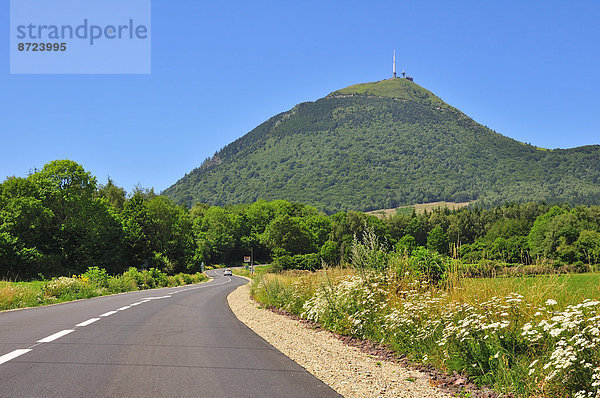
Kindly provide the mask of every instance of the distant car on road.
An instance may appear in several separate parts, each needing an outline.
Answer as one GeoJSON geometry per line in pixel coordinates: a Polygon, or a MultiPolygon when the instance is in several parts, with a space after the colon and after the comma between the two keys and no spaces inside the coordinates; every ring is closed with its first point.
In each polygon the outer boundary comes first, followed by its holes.
{"type": "Polygon", "coordinates": [[[223,275],[226,276],[232,276],[232,273],[231,268],[230,270],[229,268],[225,270],[223,275]]]}

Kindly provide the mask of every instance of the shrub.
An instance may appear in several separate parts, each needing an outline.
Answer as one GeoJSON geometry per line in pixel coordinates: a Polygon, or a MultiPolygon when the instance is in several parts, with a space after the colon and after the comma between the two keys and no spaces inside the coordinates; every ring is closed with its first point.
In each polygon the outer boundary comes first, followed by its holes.
{"type": "Polygon", "coordinates": [[[172,273],[175,268],[175,266],[166,256],[161,253],[155,252],[153,257],[151,260],[151,269],[155,268],[164,272],[168,273],[172,273]]]}
{"type": "Polygon", "coordinates": [[[301,270],[315,270],[321,268],[321,259],[318,253],[310,253],[308,254],[295,255],[293,256],[287,255],[283,255],[276,258],[273,263],[273,271],[290,270],[294,269],[301,270]]]}
{"type": "Polygon", "coordinates": [[[380,243],[378,238],[372,228],[368,228],[363,234],[362,240],[358,240],[355,234],[351,250],[351,262],[354,267],[358,269],[377,269],[382,270],[387,266],[388,258],[387,248],[385,244],[380,243]]]}
{"type": "Polygon", "coordinates": [[[180,279],[182,283],[180,284],[189,284],[194,283],[193,276],[189,274],[187,274],[181,273],[177,275],[179,279],[180,279]]]}
{"type": "Polygon", "coordinates": [[[46,296],[56,297],[64,300],[68,299],[87,298],[93,297],[101,294],[91,284],[86,281],[76,277],[71,278],[69,277],[60,277],[52,280],[45,286],[44,292],[46,296]]]}
{"type": "Polygon", "coordinates": [[[111,277],[107,280],[107,287],[110,292],[117,293],[132,291],[138,290],[138,285],[135,279],[131,278],[127,273],[125,273],[119,276],[111,277]]]}
{"type": "Polygon", "coordinates": [[[418,279],[423,279],[428,281],[437,283],[445,279],[447,275],[449,259],[435,252],[430,251],[424,247],[418,247],[413,253],[409,260],[414,271],[418,279]]]}
{"type": "Polygon", "coordinates": [[[131,284],[135,283],[136,287],[140,287],[143,285],[144,281],[143,275],[134,267],[130,267],[127,271],[122,274],[122,278],[129,280],[131,284]]]}
{"type": "Polygon", "coordinates": [[[104,288],[108,287],[108,282],[110,278],[105,269],[100,268],[96,266],[92,266],[94,267],[89,267],[85,273],[81,274],[81,278],[83,279],[85,278],[91,284],[95,286],[104,288]]]}

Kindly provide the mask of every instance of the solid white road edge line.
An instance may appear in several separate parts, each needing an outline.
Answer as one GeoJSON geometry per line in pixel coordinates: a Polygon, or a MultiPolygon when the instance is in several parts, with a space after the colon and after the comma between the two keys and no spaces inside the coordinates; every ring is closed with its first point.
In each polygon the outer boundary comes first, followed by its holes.
{"type": "Polygon", "coordinates": [[[121,311],[131,308],[131,306],[129,305],[127,306],[122,307],[118,309],[117,310],[117,311],[121,311]]]}
{"type": "Polygon", "coordinates": [[[117,311],[111,311],[107,312],[103,314],[100,315],[100,317],[106,317],[117,313],[117,311]]]}
{"type": "Polygon", "coordinates": [[[40,343],[45,343],[53,341],[70,333],[74,331],[75,330],[64,330],[59,332],[58,332],[42,339],[37,341],[40,343]]]}
{"type": "Polygon", "coordinates": [[[0,364],[2,364],[11,360],[26,353],[31,351],[31,349],[18,349],[2,356],[0,356],[0,364]]]}

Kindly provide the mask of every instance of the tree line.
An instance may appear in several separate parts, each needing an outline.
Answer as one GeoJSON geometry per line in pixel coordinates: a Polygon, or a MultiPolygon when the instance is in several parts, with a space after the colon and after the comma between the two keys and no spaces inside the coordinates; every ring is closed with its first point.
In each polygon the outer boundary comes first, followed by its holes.
{"type": "Polygon", "coordinates": [[[43,169],[24,178],[9,177],[0,186],[0,278],[22,279],[77,274],[92,266],[98,266],[113,274],[120,273],[132,266],[140,268],[158,268],[168,273],[197,272],[202,264],[234,264],[253,251],[256,261],[275,262],[279,268],[317,269],[324,263],[337,264],[349,261],[353,241],[371,230],[387,248],[408,255],[423,255],[424,251],[462,259],[466,263],[493,260],[515,264],[531,264],[546,259],[556,265],[579,263],[584,264],[600,264],[600,207],[517,203],[487,208],[473,207],[456,210],[438,209],[421,214],[398,214],[382,219],[355,210],[328,215],[309,205],[281,200],[265,201],[221,207],[198,203],[187,209],[152,191],[138,188],[129,194],[109,179],[103,186],[80,165],[68,160],[58,160],[45,165],[43,169]]]}

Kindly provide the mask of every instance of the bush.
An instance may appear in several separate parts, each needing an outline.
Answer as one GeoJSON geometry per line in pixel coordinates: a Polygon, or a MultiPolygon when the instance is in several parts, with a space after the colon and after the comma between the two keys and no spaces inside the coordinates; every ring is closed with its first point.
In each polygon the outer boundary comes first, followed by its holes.
{"type": "Polygon", "coordinates": [[[316,253],[311,253],[307,254],[297,255],[292,256],[288,255],[283,255],[276,258],[273,263],[272,271],[291,270],[295,269],[298,270],[315,270],[321,268],[321,260],[320,256],[316,253]]]}
{"type": "Polygon", "coordinates": [[[151,268],[148,270],[144,270],[140,272],[141,285],[139,286],[143,289],[149,289],[168,286],[168,278],[166,274],[160,270],[155,268],[151,268]]]}
{"type": "Polygon", "coordinates": [[[361,241],[359,241],[355,235],[351,249],[351,260],[352,264],[355,268],[364,270],[371,269],[376,269],[381,270],[387,267],[388,259],[388,253],[387,248],[384,244],[380,243],[377,236],[372,228],[368,228],[364,233],[361,241]]]}
{"type": "Polygon", "coordinates": [[[411,235],[405,235],[399,239],[395,246],[395,251],[399,254],[406,256],[410,256],[416,247],[416,242],[415,238],[411,235]]]}
{"type": "Polygon", "coordinates": [[[193,276],[189,274],[180,273],[177,275],[181,282],[181,284],[189,284],[194,283],[193,276]]]}
{"type": "Polygon", "coordinates": [[[127,273],[122,274],[122,275],[109,278],[107,282],[107,287],[110,292],[117,293],[132,291],[138,290],[138,285],[135,279],[131,278],[127,273]]]}
{"type": "Polygon", "coordinates": [[[164,272],[168,273],[172,273],[175,268],[175,266],[166,256],[161,253],[154,253],[154,255],[150,263],[152,268],[155,268],[164,272]]]}
{"type": "Polygon", "coordinates": [[[98,296],[102,292],[99,292],[88,282],[84,279],[73,277],[74,278],[66,277],[60,277],[52,280],[45,286],[44,293],[46,296],[53,297],[65,300],[81,298],[88,298],[98,296]]]}
{"type": "Polygon", "coordinates": [[[107,288],[110,277],[107,273],[105,269],[100,268],[96,266],[92,266],[94,267],[89,267],[85,273],[81,274],[81,278],[87,278],[90,284],[99,287],[103,288],[107,288]]]}
{"type": "Polygon", "coordinates": [[[122,274],[122,278],[127,279],[129,284],[135,284],[136,287],[140,287],[143,285],[144,279],[141,273],[134,267],[130,267],[127,271],[122,274]]]}
{"type": "Polygon", "coordinates": [[[430,251],[424,247],[419,247],[413,252],[413,256],[409,258],[413,270],[419,279],[425,280],[436,283],[441,281],[447,277],[449,259],[435,252],[430,251]]]}

